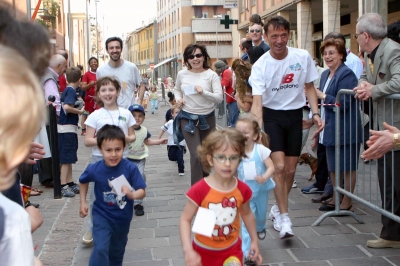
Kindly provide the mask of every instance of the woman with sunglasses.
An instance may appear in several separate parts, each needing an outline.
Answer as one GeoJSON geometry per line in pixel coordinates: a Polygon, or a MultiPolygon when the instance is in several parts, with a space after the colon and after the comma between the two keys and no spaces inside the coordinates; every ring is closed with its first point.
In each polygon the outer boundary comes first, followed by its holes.
{"type": "Polygon", "coordinates": [[[203,167],[200,161],[197,153],[197,149],[208,134],[215,130],[216,122],[214,110],[216,104],[221,103],[223,98],[220,80],[218,76],[209,66],[210,59],[205,46],[197,44],[190,44],[185,48],[184,55],[184,63],[187,68],[180,71],[177,76],[176,81],[175,92],[176,104],[182,107],[181,111],[174,120],[174,133],[176,132],[177,139],[175,140],[176,144],[185,139],[190,153],[191,177],[191,184],[193,185],[208,174],[202,171],[203,167]]]}

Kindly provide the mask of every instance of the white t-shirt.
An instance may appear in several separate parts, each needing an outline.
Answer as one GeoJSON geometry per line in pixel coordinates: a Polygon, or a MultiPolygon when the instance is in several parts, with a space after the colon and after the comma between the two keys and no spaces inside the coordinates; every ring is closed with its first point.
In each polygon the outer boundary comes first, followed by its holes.
{"type": "Polygon", "coordinates": [[[23,265],[32,266],[34,262],[34,253],[31,230],[31,224],[29,216],[23,207],[7,198],[0,192],[0,197],[1,207],[5,216],[4,225],[4,232],[0,242],[0,265],[15,266],[19,266],[23,265]]]}
{"type": "Polygon", "coordinates": [[[149,91],[146,90],[144,93],[143,99],[148,100],[149,98],[149,91]]]}
{"type": "Polygon", "coordinates": [[[309,53],[305,50],[288,47],[288,55],[283,60],[277,60],[272,57],[269,51],[259,58],[257,62],[253,65],[249,81],[252,87],[253,95],[262,95],[262,102],[264,107],[276,110],[290,110],[302,108],[306,103],[306,99],[304,91],[304,85],[318,79],[319,76],[313,61],[309,53]]]}
{"type": "Polygon", "coordinates": [[[121,85],[121,92],[118,98],[118,106],[123,107],[127,109],[132,105],[136,103],[134,93],[136,86],[139,86],[142,80],[140,75],[138,69],[134,63],[124,60],[121,66],[115,68],[110,66],[108,63],[102,66],[97,69],[96,74],[97,80],[102,77],[107,76],[115,77],[119,81],[121,85]]]}
{"type": "Polygon", "coordinates": [[[185,103],[182,108],[186,112],[199,115],[205,115],[211,113],[215,108],[215,104],[221,103],[223,99],[222,90],[220,79],[218,75],[213,71],[209,69],[201,73],[194,73],[186,69],[179,71],[177,76],[175,90],[175,98],[178,102],[178,100],[183,99],[185,103]],[[188,93],[185,93],[185,91],[193,91],[195,86],[202,86],[203,92],[201,95],[197,93],[192,94],[188,93]]]}
{"type": "MultiPolygon", "coordinates": [[[[133,116],[130,111],[124,108],[119,107],[118,110],[113,110],[109,111],[105,108],[101,108],[95,111],[89,115],[85,122],[85,125],[89,126],[95,129],[96,134],[99,129],[101,129],[105,124],[115,125],[121,128],[125,135],[128,135],[128,128],[134,126],[136,122],[133,116]]],[[[92,147],[92,155],[97,156],[102,156],[97,146],[92,147]]],[[[123,156],[125,159],[128,155],[128,150],[129,149],[125,148],[123,156]]]]}
{"type": "Polygon", "coordinates": [[[361,76],[364,70],[363,63],[362,65],[362,60],[357,56],[351,52],[349,51],[351,50],[347,49],[347,55],[345,63],[355,74],[358,80],[361,76]]]}
{"type": "MultiPolygon", "coordinates": [[[[257,150],[260,157],[262,161],[266,160],[270,155],[271,154],[271,150],[268,148],[262,145],[257,145],[257,150]]],[[[251,160],[254,154],[254,149],[252,149],[252,151],[248,153],[246,153],[247,157],[248,158],[242,158],[243,161],[246,162],[251,160]]]]}
{"type": "MultiPolygon", "coordinates": [[[[160,128],[163,130],[163,131],[168,133],[168,141],[167,145],[170,146],[176,146],[175,142],[174,144],[173,133],[173,119],[171,119],[160,128]]],[[[185,140],[182,140],[179,144],[179,145],[184,146],[186,146],[186,144],[185,140]]]]}

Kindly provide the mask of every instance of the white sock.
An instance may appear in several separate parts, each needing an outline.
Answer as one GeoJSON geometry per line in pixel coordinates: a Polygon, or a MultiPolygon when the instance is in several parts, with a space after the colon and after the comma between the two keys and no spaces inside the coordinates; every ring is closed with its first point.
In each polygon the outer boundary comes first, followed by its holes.
{"type": "Polygon", "coordinates": [[[289,217],[288,213],[282,213],[280,214],[281,220],[285,220],[283,219],[287,218],[289,219],[289,217]]]}

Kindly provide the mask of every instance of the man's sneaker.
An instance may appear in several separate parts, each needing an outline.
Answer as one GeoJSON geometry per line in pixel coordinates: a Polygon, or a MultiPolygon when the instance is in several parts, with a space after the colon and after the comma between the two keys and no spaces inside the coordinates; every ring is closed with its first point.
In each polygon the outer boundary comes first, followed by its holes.
{"type": "Polygon", "coordinates": [[[74,192],[75,194],[79,194],[80,193],[80,189],[78,184],[74,183],[74,185],[69,185],[70,190],[74,192]]]}
{"type": "Polygon", "coordinates": [[[289,217],[284,217],[286,218],[282,219],[281,228],[281,230],[279,234],[280,238],[283,239],[291,237],[295,236],[294,235],[292,229],[292,224],[289,217]]]}
{"type": "Polygon", "coordinates": [[[92,232],[87,231],[84,235],[82,239],[82,243],[83,243],[87,245],[92,245],[93,243],[93,239],[92,232]]]}
{"type": "Polygon", "coordinates": [[[65,186],[61,188],[61,193],[63,197],[74,197],[75,195],[75,193],[70,189],[68,185],[65,186]]]}
{"type": "Polygon", "coordinates": [[[292,186],[292,188],[297,188],[297,184],[296,180],[294,180],[292,186]]]}
{"type": "Polygon", "coordinates": [[[310,186],[305,188],[302,188],[301,191],[305,194],[314,194],[321,193],[325,192],[323,190],[319,190],[318,188],[313,185],[310,186]]]}
{"type": "Polygon", "coordinates": [[[280,230],[281,232],[281,221],[280,212],[278,207],[277,204],[274,204],[271,208],[269,215],[269,217],[273,222],[274,229],[279,232],[280,230]]]}
{"type": "Polygon", "coordinates": [[[186,174],[182,173],[179,173],[179,176],[184,176],[186,174]]]}
{"type": "Polygon", "coordinates": [[[140,204],[138,204],[134,206],[135,214],[137,216],[143,216],[144,214],[144,207],[140,204]]]}

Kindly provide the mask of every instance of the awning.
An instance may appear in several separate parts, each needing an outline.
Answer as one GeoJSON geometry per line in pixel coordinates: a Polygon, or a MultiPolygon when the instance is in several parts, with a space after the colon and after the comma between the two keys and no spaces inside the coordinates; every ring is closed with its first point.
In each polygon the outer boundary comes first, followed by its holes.
{"type": "Polygon", "coordinates": [[[218,41],[232,41],[232,37],[231,33],[217,33],[219,34],[213,33],[196,33],[195,36],[195,42],[216,42],[217,37],[218,35],[218,41]]]}
{"type": "Polygon", "coordinates": [[[154,66],[154,69],[163,65],[167,63],[177,59],[177,57],[173,57],[168,59],[167,59],[159,63],[154,66]]]}

